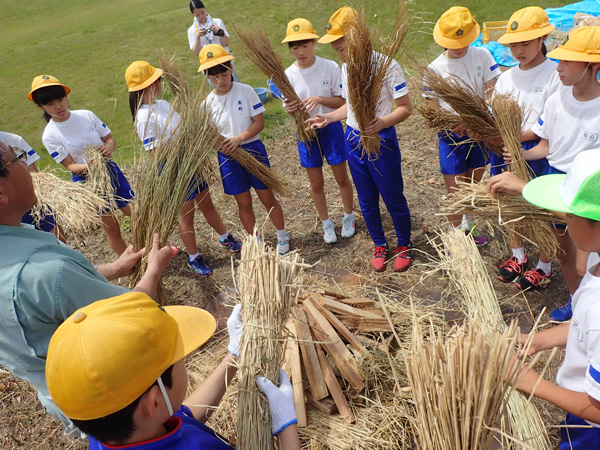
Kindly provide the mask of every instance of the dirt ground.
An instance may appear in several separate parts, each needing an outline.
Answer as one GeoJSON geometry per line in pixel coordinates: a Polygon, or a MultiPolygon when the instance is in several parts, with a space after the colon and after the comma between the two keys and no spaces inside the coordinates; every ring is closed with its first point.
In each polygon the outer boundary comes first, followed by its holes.
{"type": "MultiPolygon", "coordinates": [[[[292,195],[281,199],[293,247],[310,263],[319,263],[312,271],[311,278],[318,279],[332,274],[342,292],[345,283],[367,287],[380,287],[401,301],[406,301],[409,294],[430,298],[434,310],[436,302],[448,288],[448,281],[440,275],[427,276],[435,252],[429,241],[443,222],[443,217],[436,215],[444,189],[439,170],[436,138],[416,115],[397,128],[403,155],[403,173],[406,195],[412,212],[414,263],[408,273],[394,274],[390,264],[386,272],[374,273],[369,269],[373,246],[360,215],[357,200],[355,210],[358,218],[357,235],[350,240],[340,239],[336,245],[323,244],[321,226],[311,201],[306,175],[299,165],[295,141],[284,125],[271,133],[274,137],[265,141],[272,165],[293,187],[292,195]]],[[[60,425],[44,413],[34,392],[29,386],[2,370],[0,376],[0,448],[5,450],[66,449],[87,449],[87,442],[64,437],[60,425]]],[[[231,255],[218,245],[218,237],[197,213],[196,225],[201,251],[214,270],[213,276],[205,279],[195,277],[185,265],[186,254],[176,256],[166,274],[165,282],[171,303],[202,307],[220,302],[219,294],[232,287],[231,255]]],[[[568,293],[556,265],[552,283],[544,291],[521,295],[515,285],[500,283],[494,276],[498,266],[508,255],[508,246],[497,230],[495,236],[481,251],[508,320],[519,315],[524,327],[545,307],[548,311],[565,303],[568,293]]],[[[81,243],[70,243],[96,264],[109,261],[113,258],[103,234],[99,230],[81,243]]],[[[242,227],[237,217],[234,199],[223,195],[221,186],[214,185],[212,189],[213,200],[223,216],[229,230],[239,238],[242,234],[242,227]]],[[[343,211],[336,185],[330,170],[325,170],[330,216],[340,228],[343,211]]],[[[561,421],[562,414],[543,402],[538,404],[549,427],[561,421]]],[[[392,222],[382,203],[384,225],[391,246],[395,243],[392,222]]],[[[271,224],[264,225],[264,235],[267,241],[275,242],[275,232],[271,224]]],[[[264,223],[265,212],[257,201],[256,208],[258,223],[264,223]]],[[[538,261],[535,249],[529,249],[530,261],[538,261]]],[[[175,232],[170,241],[176,245],[181,243],[175,232]]],[[[558,432],[554,428],[551,435],[556,438],[558,432]]]]}

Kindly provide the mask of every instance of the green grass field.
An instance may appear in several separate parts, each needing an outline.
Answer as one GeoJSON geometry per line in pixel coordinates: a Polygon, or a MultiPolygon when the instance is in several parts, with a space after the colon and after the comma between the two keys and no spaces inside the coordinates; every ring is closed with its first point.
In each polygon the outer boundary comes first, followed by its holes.
{"type": "MultiPolygon", "coordinates": [[[[42,156],[41,166],[56,166],[42,146],[41,136],[45,123],[38,108],[26,98],[32,78],[43,73],[53,74],[72,89],[69,98],[71,109],[90,109],[111,128],[118,144],[115,160],[127,164],[140,146],[132,124],[124,75],[125,68],[134,60],[146,60],[157,64],[156,51],[162,48],[167,54],[179,57],[189,81],[199,85],[204,78],[195,72],[199,63],[188,47],[186,31],[193,20],[185,0],[163,0],[151,2],[139,0],[50,0],[30,3],[4,0],[2,4],[2,25],[0,29],[0,53],[4,62],[1,78],[4,100],[0,105],[0,130],[21,134],[42,156]]],[[[278,44],[284,36],[287,22],[298,16],[311,20],[318,33],[323,34],[329,17],[342,3],[330,0],[319,2],[301,0],[286,2],[223,0],[219,2],[207,0],[205,4],[210,14],[223,20],[233,36],[233,25],[256,26],[265,29],[286,65],[292,64],[293,60],[286,46],[278,44]]],[[[407,57],[425,62],[435,57],[440,50],[433,42],[431,31],[433,24],[450,3],[440,0],[427,0],[412,3],[415,14],[415,23],[405,43],[407,57]]],[[[479,22],[507,19],[514,10],[531,4],[523,0],[507,0],[503,2],[467,1],[461,4],[470,8],[479,22]]],[[[372,23],[377,24],[384,33],[390,27],[395,15],[396,2],[373,0],[364,7],[372,23]]],[[[240,53],[236,40],[232,35],[230,48],[237,56],[237,67],[242,81],[256,87],[265,86],[266,80],[240,53]]],[[[266,128],[262,136],[268,139],[278,128],[289,120],[278,101],[267,101],[266,128]]],[[[318,46],[318,55],[334,59],[334,55],[328,45],[318,46]]],[[[548,0],[543,7],[559,6],[569,3],[563,0],[548,0]]]]}

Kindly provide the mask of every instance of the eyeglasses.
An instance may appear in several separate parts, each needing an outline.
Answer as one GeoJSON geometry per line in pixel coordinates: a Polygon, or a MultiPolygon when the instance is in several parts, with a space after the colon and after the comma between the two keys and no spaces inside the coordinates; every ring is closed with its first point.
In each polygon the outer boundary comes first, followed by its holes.
{"type": "Polygon", "coordinates": [[[8,147],[9,149],[15,156],[13,159],[6,162],[3,162],[2,166],[3,170],[12,164],[20,162],[26,162],[27,156],[27,152],[24,150],[19,148],[13,147],[8,147]]]}

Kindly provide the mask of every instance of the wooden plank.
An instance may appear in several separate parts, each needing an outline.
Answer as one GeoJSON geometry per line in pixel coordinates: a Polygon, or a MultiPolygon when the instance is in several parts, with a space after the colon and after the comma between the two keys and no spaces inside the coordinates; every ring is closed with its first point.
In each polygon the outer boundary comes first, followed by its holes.
{"type": "Polygon", "coordinates": [[[330,391],[333,399],[342,417],[349,423],[354,423],[356,420],[354,415],[351,410],[346,398],[340,386],[331,366],[324,353],[322,345],[318,344],[316,346],[317,353],[325,380],[330,391]]]}
{"type": "Polygon", "coordinates": [[[350,305],[361,307],[364,306],[371,306],[375,303],[372,299],[366,298],[346,298],[344,299],[338,299],[339,302],[344,303],[350,305]]]}
{"type": "Polygon", "coordinates": [[[315,337],[322,342],[323,346],[338,368],[345,379],[356,389],[360,391],[364,388],[364,381],[353,356],[337,334],[335,330],[326,318],[320,313],[315,304],[314,298],[308,298],[303,303],[306,315],[315,337]]]}
{"type": "Polygon", "coordinates": [[[387,319],[383,318],[376,318],[378,319],[356,317],[344,316],[338,316],[339,320],[351,331],[355,333],[385,332],[391,332],[392,329],[387,319]]]}
{"type": "Polygon", "coordinates": [[[315,306],[319,311],[333,326],[339,333],[343,337],[344,337],[351,346],[360,352],[364,352],[367,353],[366,349],[356,337],[353,333],[349,331],[347,327],[330,311],[325,308],[318,303],[314,302],[315,306]]]}
{"type": "Polygon", "coordinates": [[[290,319],[286,326],[292,337],[292,339],[288,340],[288,355],[290,359],[290,372],[288,372],[291,376],[294,398],[294,402],[298,423],[298,427],[307,427],[307,419],[302,370],[300,355],[300,351],[297,340],[297,334],[294,321],[290,319]]]}
{"type": "Polygon", "coordinates": [[[335,299],[343,299],[347,297],[343,295],[335,293],[331,291],[328,291],[324,289],[319,288],[313,291],[313,292],[317,294],[325,295],[331,297],[335,299]]]}
{"type": "Polygon", "coordinates": [[[338,411],[337,407],[335,403],[331,397],[327,397],[321,400],[317,400],[313,398],[309,391],[308,393],[307,391],[306,396],[307,403],[312,406],[321,412],[328,415],[333,415],[338,411]]]}
{"type": "Polygon", "coordinates": [[[317,400],[321,400],[329,395],[327,387],[319,368],[319,363],[315,347],[314,342],[304,310],[300,305],[293,306],[294,318],[294,322],[299,342],[299,345],[311,392],[313,397],[317,400]]]}
{"type": "MultiPolygon", "coordinates": [[[[375,318],[380,318],[383,317],[378,315],[362,309],[353,307],[344,303],[326,298],[322,296],[318,295],[316,297],[321,305],[330,310],[338,314],[352,316],[356,317],[375,318]]],[[[311,298],[314,299],[315,295],[305,299],[305,301],[311,298]]]]}

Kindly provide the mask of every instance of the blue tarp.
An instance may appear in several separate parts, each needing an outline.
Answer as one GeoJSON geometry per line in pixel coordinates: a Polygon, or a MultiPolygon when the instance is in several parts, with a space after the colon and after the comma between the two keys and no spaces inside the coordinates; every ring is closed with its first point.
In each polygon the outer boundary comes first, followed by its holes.
{"type": "MultiPolygon", "coordinates": [[[[549,17],[551,24],[555,25],[558,30],[565,32],[569,30],[573,27],[575,14],[579,12],[596,16],[600,16],[600,0],[585,0],[580,2],[575,3],[559,8],[550,8],[545,10],[549,17]]],[[[514,66],[518,64],[513,58],[508,47],[501,45],[494,41],[490,41],[488,44],[482,45],[482,38],[481,34],[472,45],[476,47],[485,47],[491,52],[498,64],[505,66],[514,66]]]]}

